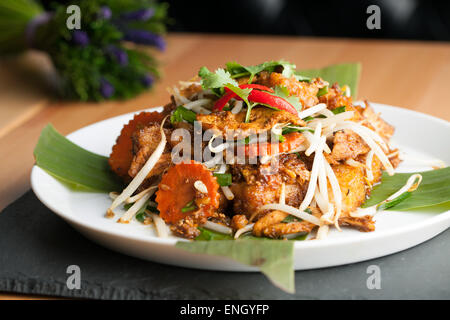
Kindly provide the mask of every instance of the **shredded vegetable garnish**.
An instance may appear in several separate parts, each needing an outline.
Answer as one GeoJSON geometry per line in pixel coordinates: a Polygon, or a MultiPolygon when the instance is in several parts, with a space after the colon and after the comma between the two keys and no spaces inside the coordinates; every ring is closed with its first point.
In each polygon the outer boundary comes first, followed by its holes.
{"type": "Polygon", "coordinates": [[[269,204],[265,205],[260,208],[260,211],[267,210],[279,210],[287,213],[301,219],[312,223],[317,225],[321,225],[321,224],[320,220],[316,217],[306,212],[285,204],[273,203],[274,204],[269,204]]]}
{"type": "Polygon", "coordinates": [[[110,207],[107,211],[108,216],[114,215],[113,210],[121,204],[136,191],[136,190],[141,184],[155,165],[161,156],[164,150],[167,140],[163,128],[164,123],[168,116],[166,116],[160,125],[160,129],[161,139],[158,145],[155,150],[146,162],[145,164],[129,184],[122,192],[113,202],[110,207]]]}
{"type": "Polygon", "coordinates": [[[320,240],[321,239],[325,239],[327,237],[329,230],[329,226],[325,224],[324,224],[320,226],[317,232],[316,239],[320,240]]]}
{"type": "Polygon", "coordinates": [[[285,196],[286,198],[285,191],[285,183],[282,183],[280,191],[279,202],[279,204],[285,204],[285,196]]]}
{"type": "Polygon", "coordinates": [[[314,106],[298,113],[298,117],[302,119],[303,119],[312,115],[322,110],[327,108],[327,105],[323,103],[321,103],[314,106]]]}
{"type": "Polygon", "coordinates": [[[203,225],[204,228],[221,233],[231,235],[233,231],[232,230],[232,229],[222,224],[217,223],[210,221],[206,221],[203,225]]]}
{"type": "Polygon", "coordinates": [[[234,235],[234,239],[238,239],[242,234],[252,231],[254,226],[254,223],[251,223],[236,231],[236,233],[234,235]]]}
{"type": "Polygon", "coordinates": [[[152,218],[158,235],[159,237],[164,238],[168,237],[169,233],[169,229],[163,219],[158,215],[148,210],[144,211],[152,218]]]}
{"type": "Polygon", "coordinates": [[[129,222],[140,209],[145,206],[148,200],[150,199],[151,195],[148,191],[146,194],[145,194],[130,207],[125,213],[117,222],[122,223],[129,223],[129,222]]]}
{"type": "Polygon", "coordinates": [[[370,182],[373,181],[374,178],[372,170],[372,164],[374,153],[373,149],[372,151],[371,149],[367,155],[366,162],[366,172],[367,178],[370,182]]]}
{"type": "Polygon", "coordinates": [[[230,188],[227,186],[221,186],[221,188],[224,194],[227,199],[228,200],[232,200],[234,199],[234,195],[230,188]]]}
{"type": "Polygon", "coordinates": [[[157,188],[156,184],[155,186],[151,186],[145,189],[139,193],[126,199],[125,202],[126,203],[133,203],[137,201],[147,194],[153,195],[157,188]]]}

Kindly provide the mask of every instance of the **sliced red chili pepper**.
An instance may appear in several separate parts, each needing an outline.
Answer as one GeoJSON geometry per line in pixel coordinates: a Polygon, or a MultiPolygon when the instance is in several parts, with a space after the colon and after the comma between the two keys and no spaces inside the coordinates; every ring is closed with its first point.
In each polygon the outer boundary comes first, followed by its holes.
{"type": "Polygon", "coordinates": [[[219,99],[215,102],[213,110],[222,110],[227,103],[234,97],[237,96],[234,92],[229,92],[225,94],[219,99]]]}
{"type": "Polygon", "coordinates": [[[298,115],[297,111],[294,106],[292,106],[289,102],[282,98],[263,91],[253,90],[250,94],[248,98],[249,102],[254,102],[263,104],[271,106],[280,110],[283,110],[291,113],[295,115],[298,115]]]}
{"type": "MultiPolygon", "coordinates": [[[[260,90],[267,91],[273,93],[274,93],[274,90],[271,88],[263,85],[255,84],[243,84],[238,86],[240,87],[238,88],[244,89],[248,88],[260,90]]],[[[226,87],[224,88],[226,92],[233,92],[228,88],[226,87]]]]}
{"type": "MultiPolygon", "coordinates": [[[[263,104],[271,106],[280,110],[284,110],[293,114],[297,115],[297,110],[289,102],[282,98],[260,90],[274,92],[271,88],[264,86],[256,84],[244,84],[239,86],[242,89],[249,88],[256,89],[251,91],[248,98],[249,101],[263,104]]],[[[222,110],[227,103],[233,98],[241,100],[239,96],[229,89],[225,87],[226,94],[216,101],[214,106],[214,110],[222,110]]]]}

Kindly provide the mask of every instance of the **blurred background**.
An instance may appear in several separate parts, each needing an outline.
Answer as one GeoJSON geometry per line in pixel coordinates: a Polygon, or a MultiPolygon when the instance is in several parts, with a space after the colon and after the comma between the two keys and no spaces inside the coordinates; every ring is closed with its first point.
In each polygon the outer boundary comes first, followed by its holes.
{"type": "MultiPolygon", "coordinates": [[[[450,0],[379,0],[335,1],[326,0],[314,1],[284,0],[262,0],[194,1],[166,0],[170,4],[169,16],[173,18],[173,22],[169,27],[169,31],[186,32],[255,34],[292,35],[330,37],[372,38],[450,41],[450,0]],[[368,15],[366,11],[367,7],[374,4],[379,6],[381,10],[381,29],[370,30],[365,26],[368,15]]],[[[63,3],[71,3],[71,0],[62,0],[63,3]]]]}

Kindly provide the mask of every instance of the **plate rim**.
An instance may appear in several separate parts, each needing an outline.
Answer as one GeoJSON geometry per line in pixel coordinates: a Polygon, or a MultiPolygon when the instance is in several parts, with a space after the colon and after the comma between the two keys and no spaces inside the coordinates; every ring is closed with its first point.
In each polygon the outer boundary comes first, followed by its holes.
{"type": "MultiPolygon", "coordinates": [[[[440,213],[430,213],[436,216],[404,226],[377,232],[376,229],[374,232],[357,234],[351,237],[339,238],[327,238],[320,241],[294,241],[294,249],[308,249],[325,246],[331,248],[338,246],[346,245],[350,243],[359,242],[375,241],[379,238],[386,238],[392,236],[404,234],[428,227],[432,225],[450,220],[450,210],[440,213]]],[[[179,238],[162,238],[156,237],[144,238],[133,233],[126,233],[125,231],[109,230],[74,219],[57,208],[49,201],[45,197],[45,192],[40,191],[38,179],[40,174],[50,175],[44,170],[33,164],[30,176],[31,188],[37,197],[44,205],[58,216],[71,224],[87,229],[92,232],[100,233],[105,235],[154,244],[170,246],[174,246],[177,241],[190,241],[190,240],[179,238]]],[[[420,112],[399,107],[375,102],[370,102],[376,108],[380,107],[394,109],[401,112],[410,113],[415,116],[424,117],[431,121],[436,121],[450,129],[450,122],[440,118],[420,112]]],[[[85,130],[102,122],[110,121],[115,119],[132,115],[138,112],[159,109],[163,106],[156,107],[148,108],[119,115],[95,122],[74,131],[65,136],[69,138],[81,130],[85,130]]],[[[443,231],[449,228],[448,226],[443,231]]]]}

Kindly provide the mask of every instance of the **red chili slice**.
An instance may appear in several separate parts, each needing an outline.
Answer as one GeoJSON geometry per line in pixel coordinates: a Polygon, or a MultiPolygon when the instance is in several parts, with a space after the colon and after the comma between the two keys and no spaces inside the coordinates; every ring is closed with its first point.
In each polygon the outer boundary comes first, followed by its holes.
{"type": "MultiPolygon", "coordinates": [[[[237,98],[235,99],[241,100],[241,98],[235,93],[228,88],[224,87],[226,94],[222,96],[219,100],[217,100],[214,106],[214,110],[222,110],[225,106],[232,98],[237,98]]],[[[262,85],[256,84],[244,84],[239,86],[239,88],[244,89],[248,88],[262,90],[268,91],[273,93],[275,91],[274,90],[268,87],[262,85]]]]}
{"type": "MultiPolygon", "coordinates": [[[[274,93],[274,90],[271,88],[263,85],[255,84],[243,84],[238,86],[240,87],[238,88],[244,89],[249,88],[266,91],[273,93],[274,93]]],[[[225,91],[227,92],[231,92],[233,91],[226,87],[224,87],[225,91]]]]}
{"type": "MultiPolygon", "coordinates": [[[[249,102],[254,102],[264,104],[276,108],[280,110],[284,110],[293,114],[297,116],[297,110],[289,102],[282,98],[271,94],[266,91],[274,92],[271,88],[264,86],[256,84],[244,84],[239,86],[241,89],[250,88],[254,89],[250,93],[248,98],[249,102]],[[264,89],[265,91],[259,91],[264,89]]],[[[235,99],[240,100],[242,99],[235,93],[229,89],[225,87],[226,94],[216,101],[214,106],[214,110],[222,110],[227,103],[233,98],[237,98],[235,99]]]]}
{"type": "Polygon", "coordinates": [[[289,102],[282,98],[263,91],[253,90],[250,94],[248,98],[249,101],[263,104],[271,106],[276,108],[280,110],[284,110],[293,114],[296,115],[298,114],[297,111],[294,106],[292,106],[289,102]]]}

